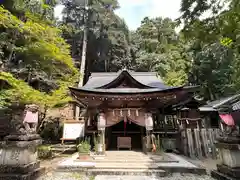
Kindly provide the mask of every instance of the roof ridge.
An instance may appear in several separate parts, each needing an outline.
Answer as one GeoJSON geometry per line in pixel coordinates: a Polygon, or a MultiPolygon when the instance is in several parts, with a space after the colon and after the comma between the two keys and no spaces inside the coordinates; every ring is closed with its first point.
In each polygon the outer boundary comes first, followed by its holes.
{"type": "MultiPolygon", "coordinates": [[[[91,76],[112,76],[114,73],[114,75],[118,75],[123,71],[119,71],[117,72],[93,72],[92,71],[91,76]]],[[[129,74],[134,75],[144,75],[148,76],[157,75],[157,72],[139,72],[131,71],[127,71],[129,74]]]]}

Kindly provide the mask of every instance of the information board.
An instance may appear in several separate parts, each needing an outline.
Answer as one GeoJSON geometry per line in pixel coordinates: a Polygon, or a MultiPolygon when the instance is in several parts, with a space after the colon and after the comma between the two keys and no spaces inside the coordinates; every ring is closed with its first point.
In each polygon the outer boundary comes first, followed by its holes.
{"type": "Polygon", "coordinates": [[[69,123],[65,122],[64,124],[63,131],[63,135],[62,139],[67,140],[74,140],[78,138],[79,137],[84,137],[84,123],[77,122],[73,122],[69,123]]]}

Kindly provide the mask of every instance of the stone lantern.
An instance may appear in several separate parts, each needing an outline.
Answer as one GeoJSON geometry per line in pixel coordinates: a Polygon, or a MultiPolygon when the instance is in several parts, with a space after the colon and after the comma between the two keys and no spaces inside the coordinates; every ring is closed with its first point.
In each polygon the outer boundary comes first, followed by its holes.
{"type": "Polygon", "coordinates": [[[228,107],[227,110],[228,108],[227,112],[225,107],[224,112],[222,108],[219,112],[221,118],[221,129],[222,131],[220,137],[218,137],[218,141],[216,144],[217,149],[218,147],[219,153],[220,162],[221,163],[217,164],[217,170],[212,171],[211,174],[214,178],[219,179],[227,179],[236,180],[240,179],[240,139],[239,128],[239,124],[237,124],[237,120],[232,118],[231,114],[231,110],[230,112],[228,107]]]}
{"type": "Polygon", "coordinates": [[[0,143],[0,179],[14,179],[17,177],[18,180],[25,179],[35,179],[40,173],[44,172],[44,168],[40,168],[40,163],[37,159],[37,148],[42,142],[40,136],[37,134],[36,129],[38,121],[38,106],[34,105],[29,105],[25,107],[24,120],[16,119],[12,119],[15,123],[12,128],[12,132],[7,136],[0,143]]]}

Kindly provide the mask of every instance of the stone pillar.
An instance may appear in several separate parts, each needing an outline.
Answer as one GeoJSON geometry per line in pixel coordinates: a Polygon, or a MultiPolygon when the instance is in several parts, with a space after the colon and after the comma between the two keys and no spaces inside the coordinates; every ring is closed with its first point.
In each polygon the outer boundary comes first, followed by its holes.
{"type": "Polygon", "coordinates": [[[40,163],[37,159],[37,146],[41,144],[41,140],[38,134],[27,134],[25,135],[10,135],[6,137],[5,137],[4,141],[0,142],[0,179],[10,180],[11,179],[17,180],[34,179],[42,173],[44,172],[44,168],[40,168],[40,163]]]}
{"type": "Polygon", "coordinates": [[[221,163],[217,164],[217,170],[211,172],[212,177],[223,180],[239,180],[240,178],[240,137],[222,137],[220,138],[219,138],[217,143],[216,145],[219,150],[220,162],[221,163]]]}

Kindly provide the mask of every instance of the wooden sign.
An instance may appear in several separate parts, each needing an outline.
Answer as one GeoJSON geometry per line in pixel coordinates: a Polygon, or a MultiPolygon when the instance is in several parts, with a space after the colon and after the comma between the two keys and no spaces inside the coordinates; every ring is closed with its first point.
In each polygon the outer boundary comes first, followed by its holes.
{"type": "Polygon", "coordinates": [[[82,123],[78,121],[74,121],[68,122],[69,121],[65,122],[64,121],[63,132],[63,137],[61,139],[63,144],[64,139],[65,140],[75,140],[80,137],[84,137],[84,123],[82,123]]]}

